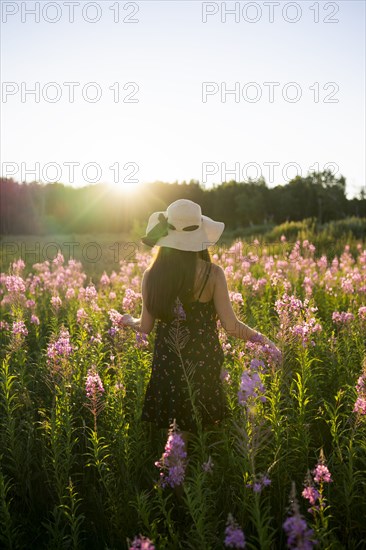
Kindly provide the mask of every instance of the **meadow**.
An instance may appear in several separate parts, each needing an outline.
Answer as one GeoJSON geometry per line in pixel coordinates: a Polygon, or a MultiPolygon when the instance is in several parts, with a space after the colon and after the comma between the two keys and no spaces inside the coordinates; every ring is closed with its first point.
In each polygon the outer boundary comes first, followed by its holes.
{"type": "MultiPolygon", "coordinates": [[[[114,251],[87,266],[77,259],[64,256],[65,250],[49,249],[50,259],[22,256],[22,238],[6,240],[13,248],[2,246],[3,264],[1,277],[0,466],[0,546],[11,549],[90,549],[113,550],[131,548],[213,550],[226,548],[273,549],[359,549],[366,548],[366,243],[352,234],[315,236],[298,227],[274,229],[267,243],[259,240],[226,242],[211,249],[212,259],[224,268],[233,305],[239,318],[271,338],[283,352],[280,358],[262,343],[233,340],[218,326],[225,359],[222,377],[229,412],[222,424],[206,432],[197,417],[197,431],[189,445],[187,458],[179,453],[179,437],[157,429],[140,420],[145,389],[149,378],[155,333],[142,338],[120,324],[121,313],[139,314],[141,306],[141,277],[152,256],[147,250],[122,248],[121,258],[114,251]],[[180,467],[179,491],[174,485],[173,466],[180,467]]],[[[108,238],[102,252],[115,241],[108,238]]]]}

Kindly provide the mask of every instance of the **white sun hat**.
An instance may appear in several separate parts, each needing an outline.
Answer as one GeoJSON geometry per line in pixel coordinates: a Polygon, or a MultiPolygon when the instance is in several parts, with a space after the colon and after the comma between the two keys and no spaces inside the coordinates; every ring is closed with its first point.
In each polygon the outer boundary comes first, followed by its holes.
{"type": "Polygon", "coordinates": [[[201,251],[216,243],[220,237],[226,225],[222,222],[217,222],[202,214],[200,205],[190,200],[184,199],[178,199],[169,205],[166,211],[155,212],[150,216],[147,227],[145,236],[140,240],[151,247],[155,245],[186,251],[201,251]]]}

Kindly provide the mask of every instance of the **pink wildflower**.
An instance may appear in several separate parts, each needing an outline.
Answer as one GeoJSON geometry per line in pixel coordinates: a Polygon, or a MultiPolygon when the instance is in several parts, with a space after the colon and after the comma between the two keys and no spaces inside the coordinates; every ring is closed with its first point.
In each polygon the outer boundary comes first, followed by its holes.
{"type": "Polygon", "coordinates": [[[102,286],[106,286],[110,283],[110,279],[106,273],[105,271],[104,271],[100,279],[100,283],[102,286]]]}
{"type": "Polygon", "coordinates": [[[5,281],[5,286],[8,292],[14,294],[23,294],[25,291],[25,284],[22,278],[18,276],[14,275],[9,275],[11,276],[6,276],[5,281]]]}
{"type": "Polygon", "coordinates": [[[350,323],[354,320],[354,315],[350,312],[340,312],[336,311],[332,313],[332,319],[334,323],[346,325],[350,323]]]}
{"type": "Polygon", "coordinates": [[[300,514],[298,502],[296,498],[295,484],[293,482],[290,497],[290,509],[291,515],[283,522],[283,528],[287,536],[287,546],[289,549],[300,550],[311,550],[316,543],[313,537],[314,533],[313,530],[309,529],[305,520],[301,514],[300,514]]]}
{"type": "Polygon", "coordinates": [[[86,405],[88,407],[93,415],[94,419],[94,429],[96,432],[97,426],[97,417],[100,412],[104,406],[104,404],[101,400],[101,397],[105,391],[100,377],[94,366],[88,370],[85,387],[86,396],[90,402],[86,405]]]}
{"type": "Polygon", "coordinates": [[[227,526],[225,530],[225,539],[224,541],[225,547],[230,548],[241,549],[245,548],[245,537],[243,532],[241,528],[237,524],[231,514],[228,514],[227,526]]]}
{"type": "Polygon", "coordinates": [[[51,304],[53,308],[57,311],[61,306],[62,305],[62,301],[60,297],[58,296],[52,296],[51,299],[51,304]]]}
{"type": "Polygon", "coordinates": [[[88,370],[85,388],[86,392],[86,396],[93,399],[96,395],[104,393],[104,388],[102,382],[98,373],[92,368],[88,370]]]}
{"type": "Polygon", "coordinates": [[[155,547],[151,540],[144,536],[141,535],[133,539],[132,544],[129,548],[129,550],[155,550],[155,547]]]}
{"type": "Polygon", "coordinates": [[[306,486],[302,492],[302,496],[309,501],[312,506],[314,506],[317,502],[319,498],[320,494],[318,490],[313,486],[306,486]]]}
{"type": "Polygon", "coordinates": [[[88,316],[84,308],[79,308],[77,311],[76,316],[78,324],[82,324],[83,322],[84,321],[88,319],[88,316]]]}
{"type": "Polygon", "coordinates": [[[65,298],[69,300],[73,298],[75,295],[75,290],[72,288],[68,288],[70,289],[67,289],[65,296],[65,298]]]}
{"type": "Polygon", "coordinates": [[[242,373],[240,385],[238,395],[238,400],[240,405],[247,406],[253,399],[258,398],[262,402],[266,402],[266,397],[264,396],[265,388],[260,378],[258,373],[254,371],[247,370],[242,373]]]}
{"type": "Polygon", "coordinates": [[[148,347],[148,342],[147,335],[144,333],[136,332],[136,346],[139,348],[144,348],[148,347]]]}
{"type": "Polygon", "coordinates": [[[361,306],[358,310],[358,315],[360,319],[365,320],[366,320],[366,306],[361,306]]]}
{"type": "Polygon", "coordinates": [[[70,342],[70,335],[67,329],[63,329],[60,331],[60,335],[58,339],[48,345],[47,351],[47,355],[49,359],[57,360],[60,358],[66,358],[71,355],[73,351],[73,347],[70,342]]]}
{"type": "Polygon", "coordinates": [[[93,302],[97,299],[98,295],[96,290],[94,286],[90,285],[85,288],[84,298],[86,302],[93,302]]]}
{"type": "Polygon", "coordinates": [[[357,396],[356,402],[355,402],[354,406],[353,411],[362,415],[366,415],[366,374],[362,374],[358,379],[356,386],[357,396]]]}
{"type": "Polygon", "coordinates": [[[314,470],[313,469],[314,481],[317,483],[328,483],[332,481],[330,472],[329,471],[326,465],[322,464],[323,463],[318,463],[314,470]]]}
{"type": "Polygon", "coordinates": [[[254,481],[251,481],[246,484],[246,487],[253,490],[254,493],[261,493],[262,489],[271,485],[271,481],[268,475],[264,475],[262,474],[260,475],[255,477],[254,481]]]}
{"type": "Polygon", "coordinates": [[[127,313],[132,313],[137,303],[141,298],[141,294],[136,292],[133,290],[129,288],[128,287],[125,291],[125,295],[122,302],[123,310],[129,312],[127,313]]]}
{"type": "Polygon", "coordinates": [[[155,462],[155,466],[160,469],[160,483],[163,488],[167,486],[174,487],[181,485],[184,480],[186,465],[186,460],[187,454],[185,450],[185,444],[181,435],[176,430],[176,424],[174,423],[170,431],[163,455],[159,461],[155,462]]]}
{"type": "Polygon", "coordinates": [[[26,336],[28,335],[28,331],[23,321],[14,321],[12,327],[12,331],[13,335],[17,335],[26,336]]]}

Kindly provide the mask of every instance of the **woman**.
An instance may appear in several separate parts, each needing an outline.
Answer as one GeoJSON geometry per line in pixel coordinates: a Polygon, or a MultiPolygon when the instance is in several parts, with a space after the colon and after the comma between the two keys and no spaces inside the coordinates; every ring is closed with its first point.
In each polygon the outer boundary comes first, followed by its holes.
{"type": "Polygon", "coordinates": [[[239,320],[234,313],[230,300],[224,271],[221,267],[212,263],[207,248],[217,242],[223,232],[224,224],[202,215],[200,206],[189,200],[181,199],[172,203],[165,212],[156,212],[150,216],[145,237],[141,241],[150,246],[159,245],[159,251],[151,266],[144,272],[142,282],[142,309],[141,318],[137,319],[129,315],[123,315],[123,324],[147,334],[153,330],[156,318],[158,319],[151,375],[145,397],[142,419],[155,423],[159,427],[168,427],[174,420],[186,439],[189,432],[196,432],[198,424],[202,427],[213,425],[225,416],[225,404],[220,373],[224,358],[217,331],[217,317],[229,335],[245,340],[256,340],[268,344],[280,353],[271,341],[239,320]]]}

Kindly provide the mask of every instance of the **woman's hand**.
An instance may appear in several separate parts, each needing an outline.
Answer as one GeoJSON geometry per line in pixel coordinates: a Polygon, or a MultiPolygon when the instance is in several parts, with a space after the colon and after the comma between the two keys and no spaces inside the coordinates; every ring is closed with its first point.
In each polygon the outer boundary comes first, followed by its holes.
{"type": "Polygon", "coordinates": [[[254,338],[255,341],[259,341],[266,349],[267,353],[269,353],[272,358],[277,362],[282,362],[282,353],[280,349],[275,345],[275,343],[261,333],[257,332],[254,338]]]}
{"type": "Polygon", "coordinates": [[[128,326],[133,327],[135,324],[135,319],[129,314],[124,314],[121,319],[121,321],[120,321],[122,326],[128,326]]]}

